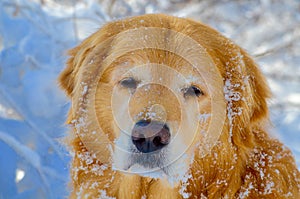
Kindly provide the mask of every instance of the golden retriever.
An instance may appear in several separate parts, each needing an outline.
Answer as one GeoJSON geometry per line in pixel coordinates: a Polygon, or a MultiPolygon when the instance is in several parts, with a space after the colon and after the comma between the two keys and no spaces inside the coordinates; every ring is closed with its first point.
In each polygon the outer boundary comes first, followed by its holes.
{"type": "Polygon", "coordinates": [[[67,123],[72,127],[67,142],[71,149],[73,157],[71,168],[72,190],[69,198],[113,198],[130,199],[151,198],[155,199],[164,198],[229,198],[273,198],[300,198],[300,175],[291,152],[277,140],[270,137],[266,130],[268,126],[268,110],[266,101],[270,96],[270,91],[258,67],[245,51],[213,29],[201,23],[188,19],[158,14],[133,17],[108,23],[72,50],[66,68],[59,77],[60,85],[71,99],[72,105],[68,115],[67,123]]]}

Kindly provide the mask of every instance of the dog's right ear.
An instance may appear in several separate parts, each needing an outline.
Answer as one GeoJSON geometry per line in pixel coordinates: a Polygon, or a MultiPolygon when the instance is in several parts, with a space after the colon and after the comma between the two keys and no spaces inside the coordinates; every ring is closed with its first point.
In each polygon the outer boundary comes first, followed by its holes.
{"type": "Polygon", "coordinates": [[[76,80],[75,80],[77,72],[78,72],[78,66],[75,62],[75,58],[78,51],[79,50],[78,47],[74,47],[76,48],[71,49],[68,53],[70,57],[67,62],[66,64],[66,68],[62,71],[58,78],[59,85],[60,85],[62,89],[67,93],[65,94],[69,97],[72,97],[72,93],[74,89],[75,83],[76,80]]]}

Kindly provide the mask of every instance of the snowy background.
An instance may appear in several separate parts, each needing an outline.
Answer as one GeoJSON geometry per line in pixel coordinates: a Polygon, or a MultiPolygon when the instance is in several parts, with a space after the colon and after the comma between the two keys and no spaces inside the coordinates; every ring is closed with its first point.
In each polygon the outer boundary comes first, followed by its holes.
{"type": "Polygon", "coordinates": [[[243,47],[254,57],[267,77],[275,97],[270,102],[272,126],[271,130],[273,134],[286,144],[293,151],[300,169],[300,0],[255,0],[251,1],[203,0],[76,0],[0,0],[0,199],[32,199],[43,198],[48,199],[63,198],[67,195],[68,169],[69,156],[65,149],[59,144],[59,139],[64,136],[65,129],[63,125],[69,104],[62,91],[58,89],[56,82],[57,75],[63,69],[66,58],[66,50],[75,45],[87,36],[95,31],[105,22],[122,17],[157,12],[169,13],[178,16],[187,16],[207,23],[217,29],[243,47]]]}

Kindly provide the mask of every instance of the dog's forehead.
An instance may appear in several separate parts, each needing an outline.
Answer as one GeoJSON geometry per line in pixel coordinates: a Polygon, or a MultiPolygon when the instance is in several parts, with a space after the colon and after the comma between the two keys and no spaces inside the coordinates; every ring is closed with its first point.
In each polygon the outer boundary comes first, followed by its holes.
{"type": "Polygon", "coordinates": [[[150,58],[141,60],[137,59],[133,59],[133,55],[131,55],[130,59],[122,59],[113,65],[112,69],[107,71],[110,77],[110,81],[117,82],[124,78],[129,77],[134,77],[141,80],[157,80],[162,81],[170,79],[175,81],[181,79],[186,83],[195,83],[201,85],[205,83],[201,73],[197,68],[186,61],[181,59],[175,60],[172,58],[167,58],[162,61],[158,59],[154,61],[155,57],[150,58]]]}
{"type": "Polygon", "coordinates": [[[114,36],[113,39],[111,48],[107,56],[116,63],[111,64],[115,67],[111,72],[115,74],[112,75],[112,80],[116,80],[125,75],[130,76],[130,72],[136,75],[147,77],[154,75],[160,79],[159,75],[163,77],[172,75],[172,69],[176,70],[178,74],[193,80],[200,79],[194,77],[201,77],[201,73],[196,70],[202,67],[199,71],[202,71],[214,65],[210,57],[199,43],[195,40],[187,35],[183,34],[183,33],[163,28],[147,28],[139,27],[141,28],[128,30],[114,36]],[[147,65],[154,63],[165,66],[170,68],[170,70],[148,70],[147,65]],[[140,70],[141,65],[144,70],[140,70]],[[139,70],[131,70],[138,68],[139,70]]]}

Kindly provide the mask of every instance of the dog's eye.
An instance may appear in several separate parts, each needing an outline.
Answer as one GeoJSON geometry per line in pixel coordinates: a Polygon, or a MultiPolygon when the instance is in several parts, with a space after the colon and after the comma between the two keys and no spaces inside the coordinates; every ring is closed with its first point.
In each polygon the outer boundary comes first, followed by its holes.
{"type": "Polygon", "coordinates": [[[128,78],[124,78],[124,79],[120,81],[120,84],[124,87],[132,89],[138,88],[137,87],[138,82],[134,79],[135,78],[130,77],[128,78]]]}
{"type": "Polygon", "coordinates": [[[202,90],[195,86],[191,86],[189,87],[184,89],[184,97],[192,96],[196,96],[198,97],[204,95],[204,94],[202,90]]]}

